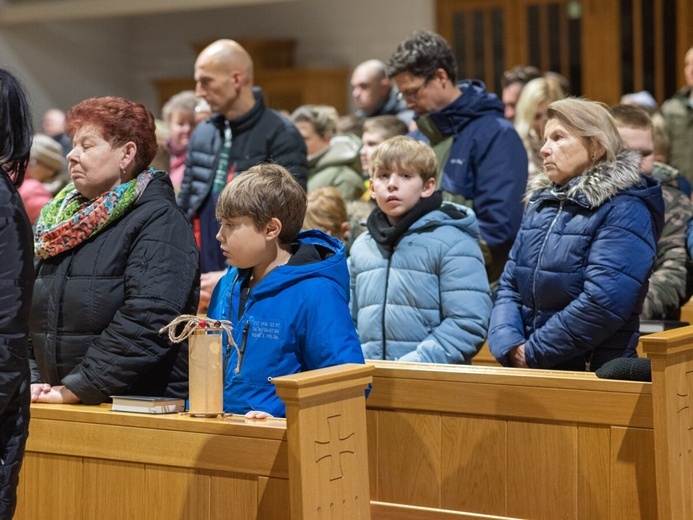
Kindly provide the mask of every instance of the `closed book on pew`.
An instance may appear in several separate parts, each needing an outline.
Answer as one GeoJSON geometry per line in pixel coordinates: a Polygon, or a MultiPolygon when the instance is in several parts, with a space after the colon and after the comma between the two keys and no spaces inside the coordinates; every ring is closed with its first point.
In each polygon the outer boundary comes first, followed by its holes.
{"type": "Polygon", "coordinates": [[[111,411],[142,413],[155,414],[159,414],[183,412],[185,409],[185,400],[177,398],[138,396],[127,395],[125,396],[111,396],[113,402],[111,411]]]}
{"type": "Polygon", "coordinates": [[[640,334],[647,334],[654,333],[681,327],[688,326],[690,323],[682,321],[658,320],[640,320],[640,326],[639,330],[640,334]]]}

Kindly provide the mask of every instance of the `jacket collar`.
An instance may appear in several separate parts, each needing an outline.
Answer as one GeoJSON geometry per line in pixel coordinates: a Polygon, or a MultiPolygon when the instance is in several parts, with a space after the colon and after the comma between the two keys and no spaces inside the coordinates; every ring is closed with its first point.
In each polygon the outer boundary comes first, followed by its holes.
{"type": "Polygon", "coordinates": [[[488,115],[503,119],[504,106],[495,94],[488,93],[483,82],[479,80],[465,80],[456,84],[462,92],[460,96],[449,105],[438,111],[433,111],[418,118],[417,124],[421,130],[430,140],[433,145],[445,138],[457,134],[472,121],[480,117],[488,115]]]}
{"type": "Polygon", "coordinates": [[[642,176],[639,170],[640,157],[637,152],[629,151],[623,151],[617,155],[616,160],[608,162],[603,161],[594,166],[585,173],[573,179],[563,186],[553,183],[543,171],[530,182],[524,199],[531,201],[550,199],[567,199],[589,208],[597,208],[620,192],[640,184],[642,176]]]}
{"type": "MultiPolygon", "coordinates": [[[[258,86],[253,88],[253,93],[255,100],[255,104],[249,111],[242,115],[229,121],[234,136],[246,131],[254,126],[265,110],[265,105],[261,90],[258,86]]],[[[222,132],[225,125],[226,118],[222,114],[218,114],[211,117],[214,123],[222,132]]]]}

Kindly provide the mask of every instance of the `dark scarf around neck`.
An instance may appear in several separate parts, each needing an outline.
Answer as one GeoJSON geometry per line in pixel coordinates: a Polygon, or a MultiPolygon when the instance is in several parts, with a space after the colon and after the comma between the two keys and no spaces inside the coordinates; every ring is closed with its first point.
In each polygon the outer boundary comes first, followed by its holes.
{"type": "Polygon", "coordinates": [[[436,191],[429,197],[421,198],[417,204],[403,216],[399,222],[394,225],[390,224],[386,214],[380,208],[376,208],[369,216],[367,222],[367,228],[377,243],[392,249],[411,226],[423,216],[430,212],[440,208],[443,200],[441,191],[436,191]]]}

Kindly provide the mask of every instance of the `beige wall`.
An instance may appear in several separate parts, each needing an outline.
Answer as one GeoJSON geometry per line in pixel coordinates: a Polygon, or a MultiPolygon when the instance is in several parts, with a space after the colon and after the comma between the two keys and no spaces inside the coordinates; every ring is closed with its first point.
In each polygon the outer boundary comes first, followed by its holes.
{"type": "Polygon", "coordinates": [[[35,120],[48,108],[55,106],[65,109],[84,98],[114,94],[139,100],[152,109],[158,105],[151,82],[152,79],[191,74],[195,56],[189,43],[221,37],[292,38],[297,40],[296,65],[304,67],[351,67],[368,58],[386,59],[398,43],[416,29],[434,29],[435,0],[303,0],[294,2],[139,17],[9,26],[0,28],[0,66],[13,68],[27,84],[34,106],[35,120]]]}

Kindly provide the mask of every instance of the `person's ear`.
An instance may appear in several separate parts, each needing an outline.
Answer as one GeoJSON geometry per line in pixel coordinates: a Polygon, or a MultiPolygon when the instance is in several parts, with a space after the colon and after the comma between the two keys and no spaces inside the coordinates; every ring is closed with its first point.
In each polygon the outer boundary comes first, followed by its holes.
{"type": "Polygon", "coordinates": [[[439,68],[435,71],[433,79],[436,79],[441,81],[441,85],[444,87],[450,80],[448,74],[444,69],[440,68],[439,68]]]}
{"type": "Polygon", "coordinates": [[[123,171],[127,170],[130,165],[134,162],[137,152],[137,146],[134,142],[130,141],[125,144],[122,148],[123,154],[119,166],[122,172],[123,171]]]}
{"type": "Polygon", "coordinates": [[[265,225],[265,236],[266,240],[273,240],[278,238],[280,234],[282,229],[282,223],[278,218],[274,217],[265,225]]]}
{"type": "Polygon", "coordinates": [[[593,165],[594,164],[604,156],[606,152],[604,148],[604,147],[599,144],[597,144],[593,149],[593,153],[591,158],[592,160],[593,165]]]}
{"type": "Polygon", "coordinates": [[[421,195],[421,198],[426,198],[431,196],[435,192],[436,186],[436,178],[431,178],[424,182],[421,195]]]}
{"type": "Polygon", "coordinates": [[[349,239],[350,235],[350,222],[346,221],[342,223],[340,228],[342,240],[346,242],[349,239]]]}

